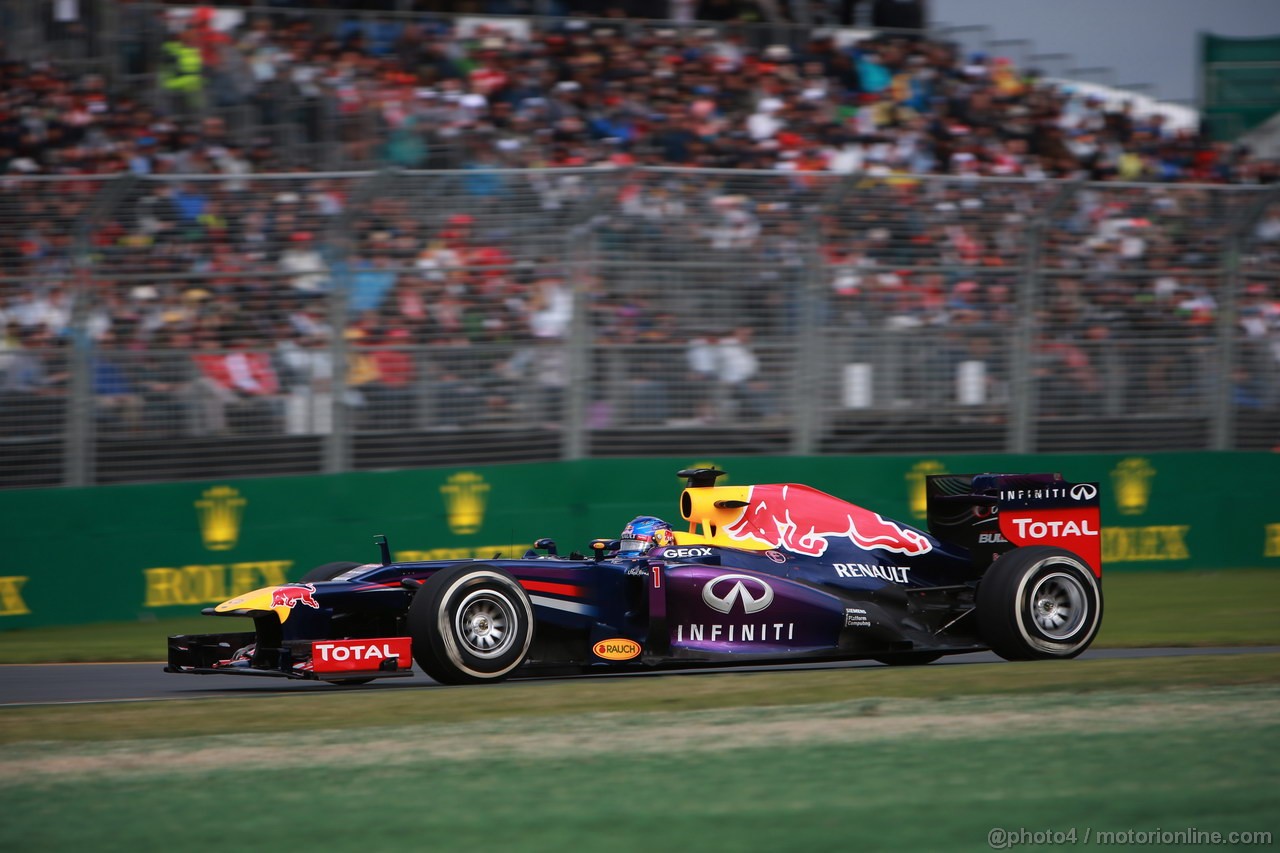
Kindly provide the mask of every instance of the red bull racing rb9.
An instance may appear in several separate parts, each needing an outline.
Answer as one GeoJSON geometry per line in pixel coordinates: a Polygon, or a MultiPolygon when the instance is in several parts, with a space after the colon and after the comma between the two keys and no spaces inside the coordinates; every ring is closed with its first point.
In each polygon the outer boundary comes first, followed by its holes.
{"type": "Polygon", "coordinates": [[[636,519],[618,540],[597,540],[582,554],[559,555],[554,542],[542,538],[522,557],[475,561],[392,562],[385,537],[378,537],[382,559],[372,564],[332,563],[317,567],[295,583],[249,592],[204,611],[208,614],[251,621],[253,630],[169,637],[167,672],[267,676],[348,684],[414,675],[414,662],[430,677],[445,684],[480,683],[515,677],[701,666],[870,659],[893,665],[919,665],[946,655],[989,650],[1009,660],[1077,657],[1099,631],[1102,613],[1099,489],[1096,483],[1069,483],[1057,474],[936,475],[927,479],[927,532],[801,484],[717,486],[722,470],[699,468],[679,472],[688,481],[679,498],[680,530],[649,516],[636,519]]]}

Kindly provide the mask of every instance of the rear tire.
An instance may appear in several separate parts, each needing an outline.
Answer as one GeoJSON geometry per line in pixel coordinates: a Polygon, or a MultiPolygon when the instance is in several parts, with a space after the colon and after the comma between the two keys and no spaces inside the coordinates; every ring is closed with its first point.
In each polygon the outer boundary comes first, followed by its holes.
{"type": "Polygon", "coordinates": [[[433,679],[443,684],[485,683],[503,680],[524,661],[534,637],[534,612],[528,596],[517,580],[506,571],[486,564],[471,563],[440,569],[416,593],[408,612],[408,627],[415,661],[433,679]]]}
{"type": "Polygon", "coordinates": [[[1080,557],[1065,549],[1046,546],[1020,547],[1003,555],[992,564],[979,583],[976,599],[976,615],[981,638],[1000,656],[1009,660],[1072,658],[1084,652],[1095,638],[1101,623],[1103,600],[1100,584],[1090,568],[1080,557]]]}
{"type": "Polygon", "coordinates": [[[302,583],[311,583],[329,581],[343,573],[362,564],[355,562],[331,562],[311,569],[297,582],[302,583]]]}

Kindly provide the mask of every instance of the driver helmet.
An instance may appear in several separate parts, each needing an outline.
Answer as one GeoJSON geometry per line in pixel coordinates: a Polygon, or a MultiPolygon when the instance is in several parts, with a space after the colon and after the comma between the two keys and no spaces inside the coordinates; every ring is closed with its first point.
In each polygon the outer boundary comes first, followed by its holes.
{"type": "Polygon", "coordinates": [[[640,556],[652,548],[675,544],[674,531],[670,524],[659,518],[650,516],[638,516],[626,525],[620,535],[620,544],[618,556],[640,556]]]}

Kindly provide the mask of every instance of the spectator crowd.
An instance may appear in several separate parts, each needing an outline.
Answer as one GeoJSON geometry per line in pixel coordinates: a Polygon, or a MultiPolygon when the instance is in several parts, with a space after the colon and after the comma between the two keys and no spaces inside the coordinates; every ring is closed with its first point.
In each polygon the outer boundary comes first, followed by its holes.
{"type": "Polygon", "coordinates": [[[108,81],[99,73],[74,74],[51,63],[5,62],[0,109],[0,171],[35,174],[240,172],[314,167],[316,146],[324,142],[338,152],[334,165],[578,166],[653,165],[849,172],[895,172],[1120,180],[1251,183],[1275,180],[1276,164],[1254,161],[1245,151],[1200,137],[1195,128],[1172,127],[1165,112],[1142,113],[1043,82],[1035,70],[1017,68],[1004,56],[962,55],[954,44],[894,34],[846,42],[838,29],[816,29],[793,44],[755,44],[770,31],[728,26],[635,27],[569,18],[538,24],[459,27],[459,19],[427,16],[380,25],[337,17],[237,13],[225,20],[207,7],[167,12],[126,5],[120,81],[108,81]],[[226,116],[236,119],[236,138],[228,137],[226,116]],[[272,137],[282,126],[296,130],[296,136],[272,137]]]}
{"type": "MultiPolygon", "coordinates": [[[[737,26],[642,26],[572,19],[470,26],[429,14],[388,26],[294,14],[222,17],[207,9],[160,12],[127,4],[134,40],[121,45],[120,78],[37,61],[0,64],[0,394],[5,402],[67,395],[76,332],[94,341],[89,380],[105,421],[129,434],[162,427],[209,435],[262,424],[291,433],[328,432],[335,397],[379,427],[466,426],[498,419],[554,424],[563,416],[575,292],[586,300],[585,336],[620,356],[599,361],[595,385],[628,389],[626,397],[593,400],[593,424],[648,422],[674,393],[676,420],[776,417],[786,363],[771,350],[813,323],[850,334],[944,328],[952,339],[946,360],[983,360],[992,401],[1010,373],[990,347],[993,331],[1009,330],[1028,306],[1037,313],[1036,365],[1050,406],[1067,413],[1104,405],[1109,340],[1202,341],[1215,333],[1229,225],[1252,208],[1248,189],[1277,181],[1278,165],[1150,114],[1050,84],[999,56],[961,55],[954,45],[915,35],[874,35],[850,42],[830,29],[785,44],[757,43],[758,32],[737,26]],[[450,168],[381,178],[312,172],[318,164],[450,168]],[[1030,302],[1021,278],[1029,240],[1041,246],[1041,289],[1030,302]],[[575,264],[571,248],[587,234],[604,265],[575,264]],[[822,275],[820,311],[805,308],[813,269],[822,275]],[[678,267],[681,287],[653,271],[678,267]],[[707,383],[721,390],[704,400],[695,389],[707,383]],[[107,177],[136,176],[118,191],[107,177]]],[[[1232,394],[1240,405],[1275,406],[1280,342],[1280,207],[1273,202],[1247,236],[1240,330],[1251,343],[1232,394]]],[[[1196,396],[1197,348],[1147,358],[1129,382],[1147,394],[1196,396]]]]}

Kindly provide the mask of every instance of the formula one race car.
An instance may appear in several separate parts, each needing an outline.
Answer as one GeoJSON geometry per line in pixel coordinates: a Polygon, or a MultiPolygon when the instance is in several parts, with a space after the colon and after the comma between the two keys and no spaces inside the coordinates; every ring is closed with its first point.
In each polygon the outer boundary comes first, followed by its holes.
{"type": "Polygon", "coordinates": [[[1069,658],[1084,652],[1099,631],[1102,609],[1098,484],[1066,482],[1057,474],[940,475],[927,479],[928,534],[804,485],[715,486],[722,471],[703,467],[679,472],[688,484],[680,496],[680,513],[689,530],[664,531],[639,552],[602,539],[591,543],[591,555],[558,556],[554,542],[540,539],[520,560],[392,562],[385,537],[378,537],[382,560],[372,564],[334,563],[315,568],[298,582],[249,592],[204,611],[208,614],[252,619],[253,632],[170,636],[167,672],[258,675],[352,683],[413,674],[412,661],[441,683],[491,682],[515,676],[742,663],[802,662],[870,658],[889,664],[925,664],[943,655],[991,649],[1006,659],[1069,658]]]}

